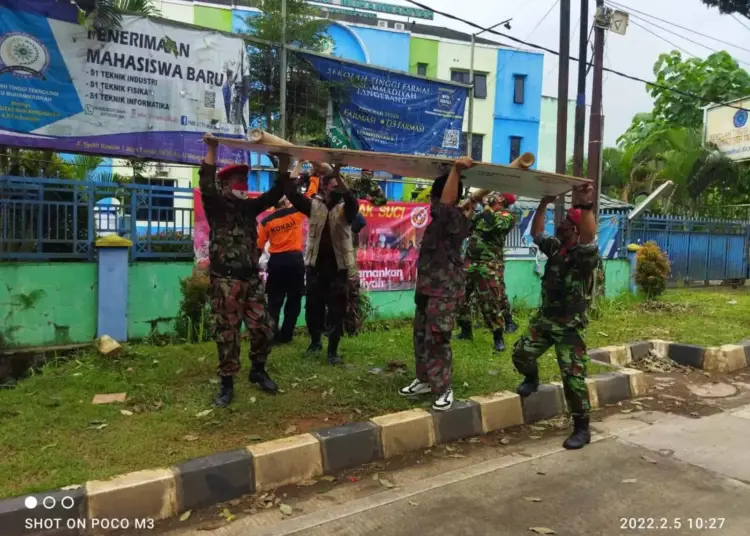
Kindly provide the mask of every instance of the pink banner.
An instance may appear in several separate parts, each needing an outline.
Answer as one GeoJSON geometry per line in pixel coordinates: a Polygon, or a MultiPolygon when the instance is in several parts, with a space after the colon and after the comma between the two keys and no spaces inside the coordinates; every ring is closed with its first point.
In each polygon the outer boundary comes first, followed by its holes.
{"type": "MultiPolygon", "coordinates": [[[[360,233],[360,244],[357,254],[357,260],[362,288],[373,291],[398,290],[407,290],[414,289],[416,284],[418,249],[425,229],[430,220],[429,205],[400,202],[389,202],[386,206],[377,207],[364,200],[360,200],[360,212],[366,219],[367,225],[360,233]]],[[[197,265],[206,268],[208,265],[208,250],[209,230],[202,205],[200,190],[194,189],[194,247],[197,265]]],[[[271,212],[270,211],[259,215],[258,222],[271,212]]]]}

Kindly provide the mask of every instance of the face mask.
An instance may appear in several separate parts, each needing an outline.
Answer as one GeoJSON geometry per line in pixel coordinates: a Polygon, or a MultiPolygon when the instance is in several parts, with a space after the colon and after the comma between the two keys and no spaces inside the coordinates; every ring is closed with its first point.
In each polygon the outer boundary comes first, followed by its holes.
{"type": "Polygon", "coordinates": [[[329,194],[329,197],[331,201],[331,203],[336,204],[340,202],[342,198],[342,194],[340,192],[334,191],[329,194]]]}
{"type": "Polygon", "coordinates": [[[239,199],[243,200],[247,198],[247,191],[241,190],[233,190],[235,189],[231,190],[231,194],[238,199],[239,199]]]}

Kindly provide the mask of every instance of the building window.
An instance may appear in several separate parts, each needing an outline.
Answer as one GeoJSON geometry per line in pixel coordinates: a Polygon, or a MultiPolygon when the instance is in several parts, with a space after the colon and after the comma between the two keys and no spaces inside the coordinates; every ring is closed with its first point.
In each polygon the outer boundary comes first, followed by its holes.
{"type": "Polygon", "coordinates": [[[424,63],[417,63],[417,74],[420,76],[427,76],[427,72],[428,64],[424,63]]]}
{"type": "Polygon", "coordinates": [[[474,97],[480,99],[487,99],[487,74],[481,73],[474,73],[474,97]]]}
{"type": "MultiPolygon", "coordinates": [[[[476,162],[482,161],[483,151],[483,143],[484,135],[474,133],[472,136],[472,143],[471,158],[476,162]]],[[[461,155],[467,155],[467,149],[468,133],[462,131],[459,151],[461,155]]]]}
{"type": "Polygon", "coordinates": [[[469,85],[470,81],[469,72],[467,71],[455,70],[451,70],[451,81],[459,83],[469,85]]]}
{"type": "MultiPolygon", "coordinates": [[[[487,73],[478,73],[474,72],[474,97],[480,99],[487,99],[487,73]]],[[[451,73],[451,81],[468,85],[471,84],[470,74],[468,71],[452,70],[451,73]]]]}
{"type": "MultiPolygon", "coordinates": [[[[136,194],[139,198],[136,213],[136,219],[142,221],[151,221],[153,226],[161,226],[161,224],[175,221],[174,198],[174,192],[167,190],[138,189],[136,194]]],[[[134,180],[136,184],[168,187],[172,188],[176,187],[176,180],[171,179],[143,178],[134,180]]]]}
{"type": "Polygon", "coordinates": [[[525,87],[526,75],[514,75],[514,91],[513,102],[516,104],[524,104],[525,94],[525,87]]]}
{"type": "Polygon", "coordinates": [[[522,137],[514,136],[510,136],[510,158],[509,162],[513,162],[517,158],[520,156],[521,152],[522,137]]]}

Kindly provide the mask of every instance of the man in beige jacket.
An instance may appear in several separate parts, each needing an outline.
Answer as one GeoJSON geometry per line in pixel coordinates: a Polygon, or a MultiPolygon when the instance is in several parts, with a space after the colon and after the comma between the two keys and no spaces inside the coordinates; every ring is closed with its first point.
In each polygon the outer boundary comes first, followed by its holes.
{"type": "Polygon", "coordinates": [[[354,273],[356,261],[352,237],[352,225],[358,212],[358,202],[340,176],[340,166],[336,166],[333,172],[322,177],[320,191],[324,199],[316,197],[309,199],[290,187],[286,193],[288,201],[300,212],[309,217],[309,228],[304,254],[306,270],[306,321],[311,340],[308,355],[322,351],[322,335],[325,330],[328,336],[328,362],[332,365],[340,365],[342,361],[338,354],[338,347],[342,334],[347,301],[347,286],[349,274],[354,273]]]}

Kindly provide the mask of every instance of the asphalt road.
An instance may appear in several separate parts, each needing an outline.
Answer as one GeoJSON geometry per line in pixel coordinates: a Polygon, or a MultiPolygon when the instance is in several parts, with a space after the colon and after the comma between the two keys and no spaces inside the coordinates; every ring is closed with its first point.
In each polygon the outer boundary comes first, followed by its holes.
{"type": "Polygon", "coordinates": [[[533,534],[532,527],[549,534],[572,536],[598,536],[648,534],[708,534],[744,536],[750,533],[750,462],[750,404],[698,419],[655,412],[646,412],[614,415],[595,425],[598,432],[593,443],[582,451],[570,452],[560,449],[560,436],[531,442],[510,453],[496,451],[448,457],[441,463],[418,465],[393,471],[386,477],[396,486],[389,490],[371,478],[308,496],[284,499],[294,508],[293,516],[283,517],[277,509],[245,517],[214,530],[196,526],[167,532],[171,536],[265,536],[306,535],[310,536],[357,535],[397,536],[418,534],[519,536],[533,534]]]}

